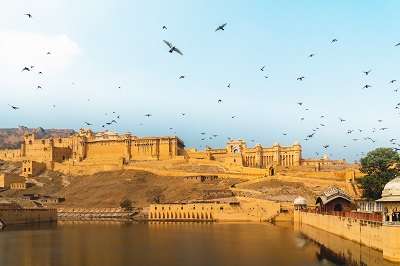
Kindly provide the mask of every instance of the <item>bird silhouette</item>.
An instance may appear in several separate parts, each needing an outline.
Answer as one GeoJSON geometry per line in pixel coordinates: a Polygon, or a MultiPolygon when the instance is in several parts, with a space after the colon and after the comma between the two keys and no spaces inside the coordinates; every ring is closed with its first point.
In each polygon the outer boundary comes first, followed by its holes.
{"type": "Polygon", "coordinates": [[[23,14],[29,18],[32,18],[32,15],[29,13],[25,13],[27,14],[23,14]]]}
{"type": "Polygon", "coordinates": [[[397,81],[397,80],[394,79],[389,82],[389,83],[393,84],[393,83],[397,81]]]}
{"type": "Polygon", "coordinates": [[[367,89],[373,86],[367,84],[363,86],[363,89],[367,89]]]}
{"type": "Polygon", "coordinates": [[[183,53],[177,48],[169,42],[165,40],[162,41],[170,48],[169,53],[171,53],[175,52],[181,55],[183,55],[183,53]]]}
{"type": "Polygon", "coordinates": [[[48,52],[45,54],[50,55],[51,55],[51,52],[48,52]]]}
{"type": "Polygon", "coordinates": [[[265,65],[261,67],[260,70],[260,71],[264,71],[265,67],[265,65]]]}
{"type": "Polygon", "coordinates": [[[21,108],[13,105],[8,104],[10,105],[9,106],[14,110],[17,110],[21,108]]]}
{"type": "Polygon", "coordinates": [[[185,77],[186,76],[183,75],[179,76],[179,79],[184,79],[185,77]]]}
{"type": "Polygon", "coordinates": [[[342,118],[339,117],[340,122],[345,122],[346,120],[342,118]]]}
{"type": "Polygon", "coordinates": [[[323,145],[324,150],[325,149],[329,148],[329,145],[323,145]]]}
{"type": "Polygon", "coordinates": [[[88,122],[84,122],[85,125],[87,126],[91,126],[92,124],[88,122]]]}
{"type": "Polygon", "coordinates": [[[303,104],[303,102],[298,102],[297,104],[300,106],[304,105],[303,104]]]}
{"type": "Polygon", "coordinates": [[[148,114],[150,113],[144,115],[149,118],[153,115],[152,114],[148,114]]]}
{"type": "Polygon", "coordinates": [[[312,58],[313,57],[316,55],[313,53],[311,53],[311,55],[310,53],[308,57],[312,58]]]}
{"type": "Polygon", "coordinates": [[[367,70],[369,71],[363,71],[363,72],[367,77],[371,72],[372,70],[367,70]]]}
{"type": "Polygon", "coordinates": [[[38,74],[41,75],[44,73],[40,71],[39,70],[38,74]]]}
{"type": "Polygon", "coordinates": [[[227,24],[228,23],[225,23],[221,25],[216,28],[215,32],[219,31],[220,30],[224,31],[226,29],[224,29],[227,24]]]}
{"type": "Polygon", "coordinates": [[[228,83],[227,88],[231,88],[231,83],[228,83]]]}
{"type": "Polygon", "coordinates": [[[222,103],[223,102],[222,99],[218,99],[218,103],[222,103]]]}
{"type": "Polygon", "coordinates": [[[300,77],[298,77],[297,80],[300,81],[304,81],[302,80],[306,77],[302,76],[300,77]]]}
{"type": "Polygon", "coordinates": [[[162,27],[163,30],[167,30],[167,28],[164,24],[162,27]]]}
{"type": "Polygon", "coordinates": [[[398,46],[400,46],[400,43],[395,44],[396,48],[398,46]]]}
{"type": "Polygon", "coordinates": [[[27,67],[24,67],[21,72],[26,71],[31,71],[31,69],[27,67]]]}
{"type": "Polygon", "coordinates": [[[335,38],[336,39],[332,39],[331,43],[335,43],[339,41],[335,38]]]}

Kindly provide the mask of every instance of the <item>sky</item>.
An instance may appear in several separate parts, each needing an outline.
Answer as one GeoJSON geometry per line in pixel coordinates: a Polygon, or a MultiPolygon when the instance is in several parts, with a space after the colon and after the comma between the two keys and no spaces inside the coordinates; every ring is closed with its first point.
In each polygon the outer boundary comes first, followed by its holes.
{"type": "Polygon", "coordinates": [[[400,140],[399,110],[394,108],[400,101],[400,80],[398,64],[400,57],[400,46],[394,47],[400,41],[398,13],[400,1],[377,1],[317,1],[313,0],[283,1],[222,1],[50,0],[3,0],[0,12],[0,128],[13,128],[19,125],[48,128],[83,128],[85,121],[92,123],[95,131],[103,130],[102,125],[120,115],[119,121],[106,129],[141,136],[178,135],[188,147],[224,147],[228,139],[246,139],[249,147],[259,143],[267,147],[277,142],[283,145],[291,145],[297,140],[303,145],[303,157],[313,157],[327,154],[336,159],[356,160],[375,147],[398,147],[388,141],[393,138],[400,140]],[[170,54],[163,40],[171,42],[183,52],[183,56],[176,53],[170,54]],[[222,23],[227,23],[224,31],[214,31],[222,23]],[[20,71],[25,67],[35,66],[31,71],[20,71]],[[19,110],[13,110],[9,105],[19,106],[19,110]],[[305,140],[315,129],[314,137],[305,140]],[[362,90],[365,84],[373,86],[362,90]],[[372,70],[368,76],[362,72],[372,70]],[[27,18],[26,13],[32,14],[32,18],[27,18]],[[152,114],[151,118],[144,117],[148,113],[152,114]],[[305,76],[303,82],[296,79],[305,76]]]}

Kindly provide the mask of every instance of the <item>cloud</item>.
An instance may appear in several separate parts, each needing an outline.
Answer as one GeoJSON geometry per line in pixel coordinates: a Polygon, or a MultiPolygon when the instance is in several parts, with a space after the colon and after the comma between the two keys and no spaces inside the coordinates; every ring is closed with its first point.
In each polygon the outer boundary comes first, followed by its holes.
{"type": "Polygon", "coordinates": [[[81,51],[77,43],[72,40],[65,34],[55,35],[48,35],[40,33],[11,31],[0,31],[0,68],[7,69],[14,68],[19,71],[23,68],[21,67],[33,65],[39,68],[47,71],[54,70],[61,71],[69,65],[81,52],[81,51]],[[51,55],[47,55],[47,51],[51,53],[51,55]]]}

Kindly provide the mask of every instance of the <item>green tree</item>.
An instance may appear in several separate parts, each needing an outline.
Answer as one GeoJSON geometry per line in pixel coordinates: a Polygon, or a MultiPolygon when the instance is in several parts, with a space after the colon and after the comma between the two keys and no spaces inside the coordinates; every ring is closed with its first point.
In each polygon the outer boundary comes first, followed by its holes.
{"type": "Polygon", "coordinates": [[[378,148],[368,153],[365,157],[361,159],[361,172],[367,174],[361,180],[361,185],[363,189],[364,193],[364,197],[375,200],[381,197],[381,193],[386,183],[387,183],[398,175],[400,171],[398,166],[400,162],[400,158],[399,154],[390,148],[378,148]]]}
{"type": "Polygon", "coordinates": [[[132,201],[128,199],[125,199],[120,202],[120,207],[125,210],[127,211],[131,211],[133,209],[133,205],[132,201]]]}

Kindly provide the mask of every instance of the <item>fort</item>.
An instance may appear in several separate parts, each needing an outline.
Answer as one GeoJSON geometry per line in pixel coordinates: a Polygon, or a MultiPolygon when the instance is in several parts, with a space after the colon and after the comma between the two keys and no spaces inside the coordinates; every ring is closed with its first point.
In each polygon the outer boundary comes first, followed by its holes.
{"type": "Polygon", "coordinates": [[[178,136],[144,137],[138,137],[129,133],[121,134],[107,131],[95,133],[90,130],[82,129],[78,132],[68,137],[37,139],[34,133],[25,134],[21,147],[17,149],[8,149],[0,150],[0,160],[22,162],[22,176],[29,177],[37,175],[46,169],[62,171],[66,169],[70,171],[81,169],[84,174],[86,169],[90,171],[101,165],[100,170],[104,170],[108,165],[112,170],[121,169],[135,162],[156,161],[171,161],[175,160],[188,161],[205,161],[217,163],[229,169],[245,168],[264,169],[263,171],[252,171],[257,174],[265,172],[269,175],[274,175],[278,167],[290,168],[303,167],[318,170],[323,166],[342,167],[346,165],[345,160],[330,160],[326,157],[318,159],[303,159],[302,154],[302,146],[296,142],[291,146],[282,146],[276,143],[269,147],[264,147],[259,144],[249,148],[244,140],[230,140],[224,148],[215,149],[208,147],[204,150],[199,151],[193,148],[185,148],[184,142],[178,136]]]}

